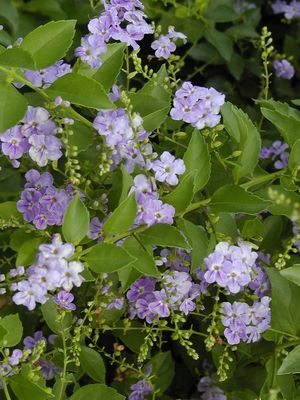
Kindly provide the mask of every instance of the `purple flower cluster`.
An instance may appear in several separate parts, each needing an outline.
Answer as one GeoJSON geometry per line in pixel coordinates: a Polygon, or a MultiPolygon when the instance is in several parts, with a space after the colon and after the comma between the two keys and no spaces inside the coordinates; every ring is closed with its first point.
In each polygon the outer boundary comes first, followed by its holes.
{"type": "Polygon", "coordinates": [[[90,223],[89,228],[87,235],[88,238],[95,240],[97,239],[99,242],[103,241],[104,237],[103,226],[105,222],[106,219],[104,219],[101,223],[97,217],[93,217],[90,223]]]}
{"type": "Polygon", "coordinates": [[[277,140],[272,143],[272,145],[268,147],[264,146],[262,148],[259,157],[262,159],[266,159],[271,158],[274,162],[274,167],[279,170],[280,169],[286,168],[288,164],[289,154],[286,150],[288,149],[289,145],[278,140],[277,140]]]}
{"type": "Polygon", "coordinates": [[[262,252],[258,252],[258,261],[252,268],[251,281],[249,284],[249,288],[253,291],[256,296],[260,298],[263,297],[269,293],[271,288],[269,279],[268,278],[267,274],[260,264],[262,262],[268,265],[269,265],[270,261],[270,255],[261,253],[262,252]]]}
{"type": "Polygon", "coordinates": [[[173,270],[166,270],[164,273],[160,282],[155,279],[146,276],[133,283],[127,293],[127,298],[129,302],[129,316],[132,320],[136,315],[141,319],[146,319],[147,323],[152,323],[156,319],[169,317],[172,311],[180,311],[186,315],[195,310],[196,306],[195,299],[200,296],[201,292],[198,284],[193,283],[189,274],[185,272],[181,272],[173,270]],[[155,289],[157,285],[159,290],[155,289]]]}
{"type": "MultiPolygon", "coordinates": [[[[30,310],[35,309],[37,303],[44,304],[48,298],[48,292],[52,292],[61,288],[65,291],[70,292],[73,286],[80,287],[84,279],[80,274],[84,268],[80,261],[68,261],[69,258],[73,256],[75,249],[73,245],[69,243],[63,244],[59,234],[55,234],[51,244],[43,244],[39,246],[39,251],[36,258],[36,262],[28,268],[28,278],[14,284],[13,288],[16,292],[12,298],[15,304],[25,306],[30,310]]],[[[60,292],[55,299],[55,302],[64,308],[73,309],[71,305],[73,298],[69,296],[64,292],[60,292]]]]}
{"type": "Polygon", "coordinates": [[[281,77],[280,78],[289,80],[292,79],[295,73],[295,70],[293,66],[288,60],[284,59],[280,61],[279,60],[275,60],[273,63],[275,69],[275,73],[277,77],[281,77]]]}
{"type": "Polygon", "coordinates": [[[173,107],[170,112],[171,118],[174,120],[181,120],[187,123],[191,123],[192,126],[198,129],[202,129],[207,126],[211,128],[217,125],[220,121],[220,107],[224,104],[225,96],[213,88],[207,88],[198,86],[194,86],[191,82],[184,82],[181,88],[176,91],[174,100],[173,101],[173,107]]]}
{"type": "Polygon", "coordinates": [[[90,21],[88,25],[89,34],[82,38],[81,42],[81,46],[76,49],[75,54],[78,57],[85,63],[89,65],[93,68],[98,68],[102,65],[101,55],[106,52],[106,43],[111,39],[126,43],[131,46],[136,50],[140,47],[137,42],[143,39],[145,34],[153,33],[153,28],[145,20],[146,14],[142,11],[145,6],[138,0],[112,0],[108,2],[103,0],[104,9],[99,18],[95,18],[90,21]]]}
{"type": "Polygon", "coordinates": [[[186,251],[182,249],[166,249],[168,248],[164,249],[160,252],[161,259],[161,263],[160,265],[164,264],[167,268],[176,270],[181,272],[185,272],[189,273],[190,270],[191,258],[190,254],[186,251]]]}
{"type": "Polygon", "coordinates": [[[138,225],[146,224],[147,225],[152,225],[157,223],[161,223],[172,224],[175,213],[175,208],[171,205],[163,202],[159,199],[159,195],[157,191],[154,183],[144,175],[140,174],[134,178],[134,185],[131,189],[131,192],[135,192],[135,195],[138,207],[138,211],[135,222],[138,225]]]}
{"type": "Polygon", "coordinates": [[[61,140],[54,136],[57,128],[56,124],[50,119],[50,116],[47,110],[41,107],[33,107],[29,106],[26,114],[20,124],[8,130],[0,136],[0,140],[2,143],[1,148],[3,153],[10,158],[14,167],[19,167],[20,163],[18,160],[26,153],[28,153],[32,160],[36,162],[41,167],[47,165],[48,160],[53,161],[58,160],[62,155],[61,149],[62,145],[61,140]]]}
{"type": "Polygon", "coordinates": [[[235,345],[243,341],[248,342],[246,343],[256,342],[261,339],[261,334],[270,327],[271,313],[269,305],[271,298],[267,296],[263,296],[259,301],[255,301],[251,307],[246,303],[236,301],[232,303],[224,302],[222,306],[222,312],[224,316],[222,319],[222,323],[225,328],[224,334],[229,344],[235,345]]]}
{"type": "Polygon", "coordinates": [[[33,222],[37,229],[46,229],[48,225],[62,225],[64,215],[69,202],[73,199],[72,187],[67,191],[63,189],[58,189],[53,186],[53,178],[51,174],[47,172],[40,174],[37,170],[31,169],[25,174],[26,182],[24,191],[21,194],[21,198],[17,203],[17,208],[23,215],[24,220],[27,222],[33,222]]]}
{"type": "Polygon", "coordinates": [[[47,88],[59,78],[67,74],[72,72],[70,65],[66,63],[65,64],[63,60],[59,60],[53,65],[47,68],[38,71],[26,70],[23,71],[24,75],[31,83],[37,87],[47,88]]]}
{"type": "Polygon", "coordinates": [[[129,173],[133,172],[135,166],[142,167],[146,167],[151,158],[155,157],[151,144],[146,140],[150,134],[144,130],[142,126],[143,121],[141,117],[137,115],[131,122],[128,115],[124,109],[120,108],[113,110],[102,110],[98,112],[93,124],[95,128],[103,138],[106,145],[110,152],[110,160],[112,164],[112,169],[116,167],[123,159],[124,163],[124,166],[129,173]]]}
{"type": "Polygon", "coordinates": [[[152,387],[147,383],[145,379],[144,379],[137,382],[130,387],[132,391],[128,397],[128,400],[144,400],[144,396],[148,395],[148,394],[152,393],[152,387]]]}
{"type": "Polygon", "coordinates": [[[285,1],[280,0],[276,0],[272,5],[273,12],[276,14],[284,13],[284,17],[287,19],[300,18],[300,2],[296,0],[292,0],[289,4],[285,1]]]}
{"type": "Polygon", "coordinates": [[[168,34],[166,35],[160,35],[158,39],[152,42],[151,47],[155,51],[155,55],[157,58],[161,58],[168,59],[172,53],[176,50],[176,46],[175,42],[179,39],[183,40],[184,43],[186,43],[187,38],[184,34],[180,32],[176,32],[173,26],[170,26],[168,30],[168,34]]]}
{"type": "Polygon", "coordinates": [[[216,386],[214,386],[211,378],[207,376],[201,378],[197,386],[197,390],[201,393],[201,400],[227,400],[227,398],[224,393],[223,390],[216,386]]]}
{"type": "Polygon", "coordinates": [[[243,290],[251,281],[255,264],[258,254],[253,251],[251,244],[244,242],[239,242],[237,246],[231,245],[227,242],[219,242],[215,248],[214,252],[209,255],[204,261],[207,269],[204,275],[206,282],[210,284],[216,282],[219,286],[224,288],[235,294],[243,290]]]}

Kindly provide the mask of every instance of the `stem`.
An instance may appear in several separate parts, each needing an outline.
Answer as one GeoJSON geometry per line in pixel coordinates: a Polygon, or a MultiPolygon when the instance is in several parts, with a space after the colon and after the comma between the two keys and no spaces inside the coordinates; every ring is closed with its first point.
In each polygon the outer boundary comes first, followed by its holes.
{"type": "Polygon", "coordinates": [[[278,177],[282,175],[286,172],[286,169],[284,169],[270,174],[255,178],[245,183],[240,185],[243,188],[247,190],[248,189],[259,184],[265,183],[277,178],[278,177]]]}
{"type": "Polygon", "coordinates": [[[6,399],[7,400],[12,400],[10,395],[8,389],[6,382],[6,380],[1,374],[0,376],[0,381],[2,382],[2,386],[6,399]]]}
{"type": "Polygon", "coordinates": [[[127,79],[126,86],[127,92],[129,92],[130,84],[129,74],[130,72],[129,55],[128,45],[127,47],[126,45],[126,69],[127,79]]]}
{"type": "Polygon", "coordinates": [[[63,349],[64,361],[63,368],[61,376],[61,383],[59,393],[57,400],[63,400],[64,394],[65,394],[66,382],[67,384],[66,378],[67,366],[68,362],[67,357],[67,349],[66,342],[65,333],[63,330],[61,335],[63,344],[63,349]]]}
{"type": "Polygon", "coordinates": [[[190,204],[186,209],[183,214],[181,214],[182,216],[188,213],[196,210],[202,207],[204,207],[208,205],[210,203],[211,199],[205,199],[198,202],[190,204]]]}

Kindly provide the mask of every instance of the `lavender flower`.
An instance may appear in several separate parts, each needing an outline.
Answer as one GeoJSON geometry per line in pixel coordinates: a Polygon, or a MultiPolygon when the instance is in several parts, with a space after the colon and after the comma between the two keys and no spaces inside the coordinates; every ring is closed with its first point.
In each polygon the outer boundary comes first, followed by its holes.
{"type": "Polygon", "coordinates": [[[227,398],[224,393],[223,390],[218,387],[213,385],[213,382],[211,378],[207,376],[201,378],[197,386],[197,390],[201,393],[201,400],[227,400],[227,398]]]}
{"type": "Polygon", "coordinates": [[[26,349],[33,350],[36,345],[38,342],[43,341],[46,345],[46,339],[43,335],[43,332],[41,331],[36,331],[33,337],[28,336],[24,338],[23,343],[26,349]]]}
{"type": "Polygon", "coordinates": [[[131,392],[127,400],[144,400],[144,396],[148,394],[152,393],[152,389],[151,385],[148,384],[144,378],[143,380],[141,380],[132,385],[131,386],[132,394],[131,392]]]}
{"type": "Polygon", "coordinates": [[[73,245],[69,243],[63,244],[59,234],[55,234],[51,244],[44,244],[39,246],[39,251],[36,258],[36,262],[28,268],[28,279],[18,283],[16,288],[17,292],[13,295],[13,301],[18,305],[24,304],[30,311],[36,307],[36,303],[44,304],[48,298],[48,293],[60,288],[65,290],[60,292],[54,300],[55,303],[64,308],[71,309],[77,308],[72,302],[74,298],[70,291],[75,286],[80,287],[84,279],[80,274],[84,269],[82,264],[78,261],[68,261],[67,259],[73,256],[75,250],[73,245]]]}
{"type": "Polygon", "coordinates": [[[87,235],[87,237],[94,240],[96,239],[100,242],[103,241],[104,237],[103,226],[105,222],[105,218],[101,223],[97,217],[93,217],[95,218],[92,218],[87,235]]]}
{"type": "Polygon", "coordinates": [[[274,162],[274,167],[277,169],[281,169],[286,168],[288,164],[289,154],[286,150],[288,149],[289,145],[278,140],[275,140],[270,147],[263,146],[260,153],[260,158],[262,159],[266,159],[271,158],[274,162]]]}
{"type": "Polygon", "coordinates": [[[64,290],[63,290],[59,292],[56,297],[53,297],[53,302],[62,308],[69,310],[76,310],[76,306],[73,302],[74,298],[73,294],[68,292],[64,290]]]}
{"type": "Polygon", "coordinates": [[[284,13],[284,17],[289,20],[295,18],[300,18],[300,2],[296,0],[292,0],[289,5],[286,1],[276,0],[272,5],[272,9],[275,14],[284,13]]]}
{"type": "Polygon", "coordinates": [[[25,76],[31,83],[37,87],[47,88],[59,78],[71,72],[71,66],[63,61],[64,60],[60,60],[53,65],[47,68],[38,71],[24,70],[23,72],[25,76]]]}
{"type": "Polygon", "coordinates": [[[15,366],[19,364],[21,359],[23,355],[23,352],[19,349],[14,349],[10,357],[9,358],[9,362],[11,366],[15,366]]]}
{"type": "Polygon", "coordinates": [[[284,59],[280,61],[279,60],[275,60],[273,63],[275,70],[276,76],[280,78],[289,80],[292,79],[295,73],[295,70],[293,66],[288,60],[284,59]]]}
{"type": "Polygon", "coordinates": [[[1,148],[4,155],[8,156],[12,160],[16,160],[22,157],[24,153],[28,152],[29,146],[27,139],[23,137],[21,128],[20,126],[16,126],[3,133],[0,137],[0,141],[1,139],[2,144],[1,148]]]}
{"type": "Polygon", "coordinates": [[[160,160],[155,160],[152,164],[152,168],[155,173],[155,178],[160,182],[166,182],[172,185],[178,185],[178,179],[177,175],[182,175],[185,171],[185,166],[183,160],[179,159],[175,160],[175,157],[165,150],[160,157],[160,160]]]}
{"type": "Polygon", "coordinates": [[[175,120],[183,120],[184,122],[191,123],[195,128],[202,129],[207,126],[212,128],[218,124],[220,120],[220,108],[224,103],[225,96],[217,91],[213,88],[208,89],[203,87],[194,86],[189,82],[185,82],[180,89],[176,91],[173,103],[173,107],[170,112],[171,118],[175,120]]]}
{"type": "Polygon", "coordinates": [[[168,34],[166,35],[160,35],[158,39],[152,42],[151,47],[151,48],[155,50],[155,55],[157,58],[161,58],[168,59],[172,53],[176,50],[176,45],[175,43],[177,39],[181,39],[185,44],[186,40],[186,36],[180,32],[176,32],[173,26],[170,26],[168,30],[168,34]]]}

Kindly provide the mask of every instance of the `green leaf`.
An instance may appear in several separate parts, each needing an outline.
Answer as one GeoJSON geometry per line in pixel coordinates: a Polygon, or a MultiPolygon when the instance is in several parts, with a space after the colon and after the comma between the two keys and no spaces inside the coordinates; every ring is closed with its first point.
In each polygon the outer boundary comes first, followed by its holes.
{"type": "Polygon", "coordinates": [[[280,272],[281,275],[288,280],[293,283],[299,286],[300,286],[300,264],[296,264],[292,266],[281,271],[280,272]]]}
{"type": "Polygon", "coordinates": [[[136,259],[130,255],[121,247],[113,244],[106,243],[102,243],[96,245],[91,248],[90,252],[86,255],[85,260],[89,265],[91,270],[97,273],[104,273],[102,272],[110,273],[121,269],[134,262],[136,259]]]}
{"type": "Polygon", "coordinates": [[[18,314],[13,314],[3,317],[5,318],[0,319],[0,327],[4,329],[7,333],[2,337],[1,338],[0,343],[0,347],[13,347],[15,346],[21,341],[23,333],[23,327],[18,314]]]}
{"type": "Polygon", "coordinates": [[[14,393],[18,400],[44,400],[49,399],[55,397],[49,393],[49,388],[42,387],[29,380],[25,377],[19,374],[20,375],[14,375],[9,378],[9,385],[14,393]]]}
{"type": "Polygon", "coordinates": [[[205,36],[206,40],[210,43],[217,49],[220,54],[226,61],[230,61],[233,51],[233,42],[231,38],[226,34],[217,30],[216,29],[212,27],[208,27],[205,32],[205,36]]]}
{"type": "Polygon", "coordinates": [[[167,195],[163,197],[163,202],[173,205],[175,208],[177,213],[179,214],[185,211],[192,201],[194,197],[194,182],[195,176],[198,171],[192,171],[181,180],[179,184],[172,192],[167,195]]]}
{"type": "Polygon", "coordinates": [[[36,69],[42,69],[50,66],[65,56],[72,43],[75,32],[76,20],[63,20],[61,21],[52,21],[39,27],[27,35],[24,39],[20,47],[31,55],[36,65],[36,69]]]}
{"type": "Polygon", "coordinates": [[[102,85],[93,79],[74,73],[69,73],[56,80],[46,91],[48,95],[54,99],[55,97],[60,96],[65,100],[67,100],[73,104],[86,107],[98,109],[110,109],[115,108],[114,104],[111,102],[102,85]]]}
{"type": "Polygon", "coordinates": [[[6,201],[8,202],[0,203],[0,219],[8,220],[13,217],[17,219],[20,219],[21,216],[16,206],[16,202],[12,201],[6,201]]]}
{"type": "Polygon", "coordinates": [[[236,80],[240,80],[242,75],[245,68],[245,59],[238,54],[239,53],[233,52],[231,59],[228,63],[227,61],[227,66],[230,72],[235,78],[236,80]]]}
{"type": "Polygon", "coordinates": [[[141,273],[136,269],[131,266],[134,264],[131,264],[129,265],[123,269],[118,271],[119,280],[121,284],[123,292],[125,292],[136,280],[142,276],[142,273],[141,273]]]}
{"type": "Polygon", "coordinates": [[[77,121],[74,121],[74,125],[72,127],[73,134],[71,136],[69,132],[68,139],[68,145],[77,147],[77,153],[83,152],[93,144],[93,133],[91,129],[85,125],[77,121]]]}
{"type": "Polygon", "coordinates": [[[134,320],[135,321],[131,321],[131,327],[135,327],[140,329],[132,330],[126,330],[126,328],[123,321],[118,321],[115,325],[119,328],[124,328],[124,330],[119,329],[114,332],[115,335],[132,351],[136,353],[139,353],[141,347],[144,342],[146,335],[146,333],[142,331],[143,326],[144,325],[139,322],[134,320]]]}
{"type": "Polygon", "coordinates": [[[8,129],[16,125],[24,116],[27,109],[28,104],[26,98],[18,92],[18,90],[11,85],[0,81],[0,133],[4,132],[8,129]]]}
{"type": "Polygon", "coordinates": [[[294,373],[300,373],[300,345],[296,347],[290,352],[288,354],[284,359],[277,373],[278,375],[282,375],[294,373]]]}
{"type": "Polygon", "coordinates": [[[128,230],[133,225],[137,212],[137,204],[135,198],[135,193],[133,192],[117,207],[109,217],[103,226],[103,230],[106,236],[107,237],[115,235],[117,233],[122,233],[128,230]]]}
{"type": "Polygon", "coordinates": [[[263,237],[264,227],[263,223],[260,219],[256,218],[252,218],[254,219],[249,219],[244,222],[242,230],[242,237],[250,240],[254,238],[259,238],[263,237]]]}
{"type": "Polygon", "coordinates": [[[212,213],[225,212],[229,212],[251,214],[255,214],[260,212],[266,209],[271,203],[270,201],[264,200],[250,192],[246,192],[243,188],[235,185],[224,185],[215,192],[212,197],[210,205],[210,209],[212,213]]]}
{"type": "Polygon", "coordinates": [[[13,67],[30,69],[34,70],[35,68],[35,64],[30,54],[26,51],[18,47],[14,47],[12,48],[6,49],[5,51],[0,54],[0,65],[13,67]]]}
{"type": "Polygon", "coordinates": [[[16,7],[11,0],[1,0],[0,3],[0,16],[5,19],[5,23],[6,21],[15,34],[17,30],[19,25],[19,17],[18,12],[16,7]]]}
{"type": "Polygon", "coordinates": [[[170,107],[170,102],[161,99],[156,97],[150,96],[148,94],[138,93],[131,93],[129,97],[134,110],[139,113],[143,119],[143,124],[144,128],[148,131],[152,131],[160,127],[160,125],[164,122],[168,115],[170,107]]]}
{"type": "Polygon", "coordinates": [[[211,171],[211,166],[210,157],[207,145],[202,135],[199,131],[195,129],[192,134],[192,136],[187,149],[185,153],[183,158],[186,168],[185,174],[182,176],[187,176],[191,172],[195,171],[194,188],[194,192],[197,192],[205,186],[209,179],[211,171]]]}
{"type": "Polygon", "coordinates": [[[149,80],[138,93],[145,95],[146,95],[166,101],[170,102],[170,93],[164,88],[165,82],[165,78],[169,77],[166,68],[167,67],[163,64],[157,74],[156,78],[154,79],[149,80]]]}
{"type": "Polygon", "coordinates": [[[271,313],[272,318],[271,323],[272,328],[278,330],[289,333],[296,336],[300,330],[300,320],[299,307],[300,287],[284,278],[275,268],[268,268],[267,271],[271,284],[272,290],[271,313]]]}
{"type": "Polygon", "coordinates": [[[62,228],[63,236],[67,242],[75,243],[79,243],[85,236],[88,230],[89,226],[89,213],[86,207],[80,199],[78,193],[72,200],[69,204],[64,216],[64,219],[62,228]]]}
{"type": "Polygon", "coordinates": [[[85,386],[84,386],[77,390],[70,398],[70,400],[106,400],[125,400],[124,396],[119,394],[116,390],[103,384],[90,384],[85,386]]]}
{"type": "Polygon", "coordinates": [[[121,164],[120,168],[122,176],[122,190],[120,195],[119,204],[125,200],[128,196],[128,193],[131,187],[132,185],[133,187],[133,179],[131,175],[131,174],[128,173],[123,164],[121,164]]]}
{"type": "Polygon", "coordinates": [[[43,238],[39,237],[40,238],[33,238],[24,242],[20,248],[17,255],[16,264],[18,266],[27,266],[33,263],[34,263],[39,245],[43,242],[43,238]]]}
{"type": "Polygon", "coordinates": [[[209,6],[207,9],[206,16],[209,20],[216,22],[228,22],[233,21],[239,18],[239,14],[235,11],[233,7],[229,5],[223,4],[215,6],[210,6],[212,2],[208,2],[209,6]]]}
{"type": "Polygon", "coordinates": [[[235,218],[231,215],[230,214],[221,212],[222,213],[218,213],[218,221],[215,228],[217,233],[220,234],[227,236],[225,237],[229,237],[234,241],[235,241],[238,235],[237,226],[235,218]]]}
{"type": "Polygon", "coordinates": [[[57,321],[59,314],[57,308],[57,307],[51,299],[49,299],[46,303],[41,305],[41,309],[43,317],[46,322],[48,327],[55,333],[60,334],[62,330],[67,329],[72,325],[73,319],[72,314],[70,313],[66,313],[63,320],[60,322],[57,321]]]}
{"type": "Polygon", "coordinates": [[[292,171],[296,168],[299,168],[300,164],[300,138],[297,140],[296,140],[291,149],[291,150],[288,162],[288,166],[291,171],[292,171]]]}
{"type": "Polygon", "coordinates": [[[96,382],[105,383],[106,369],[104,362],[101,355],[95,350],[89,347],[81,346],[80,359],[80,364],[84,372],[96,382]]]}
{"type": "Polygon", "coordinates": [[[167,224],[155,224],[139,234],[140,239],[144,245],[157,245],[163,247],[173,247],[177,248],[190,249],[190,247],[184,236],[183,236],[179,230],[174,227],[167,224]]]}
{"type": "Polygon", "coordinates": [[[253,173],[254,169],[258,163],[258,159],[261,146],[261,140],[259,132],[246,113],[245,113],[240,109],[234,106],[231,103],[227,102],[222,106],[221,110],[223,118],[223,123],[227,132],[228,132],[230,136],[237,145],[237,149],[242,152],[238,159],[238,165],[233,168],[233,175],[236,183],[243,177],[253,173]]]}
{"type": "Polygon", "coordinates": [[[124,51],[127,44],[121,43],[115,43],[107,45],[107,51],[102,57],[103,62],[100,68],[93,75],[93,79],[101,83],[105,90],[110,90],[114,83],[115,83],[123,64],[124,51]]]}
{"type": "Polygon", "coordinates": [[[160,274],[155,263],[153,256],[146,251],[139,243],[135,238],[131,237],[125,241],[123,246],[126,250],[132,257],[136,258],[136,260],[131,266],[143,274],[156,277],[160,277],[160,274]]]}
{"type": "Polygon", "coordinates": [[[277,128],[286,143],[287,142],[291,147],[300,137],[300,111],[294,108],[289,106],[288,104],[277,101],[271,100],[266,101],[260,101],[261,111],[265,118],[267,119],[277,128]]]}
{"type": "Polygon", "coordinates": [[[152,382],[156,390],[159,390],[160,393],[162,393],[169,387],[173,380],[175,373],[175,367],[173,359],[170,351],[162,353],[156,354],[151,360],[148,365],[152,367],[151,373],[152,373],[154,378],[152,382]]]}
{"type": "Polygon", "coordinates": [[[193,271],[200,267],[202,263],[204,258],[208,255],[208,250],[209,240],[205,230],[189,221],[181,218],[178,222],[178,225],[182,231],[183,231],[187,238],[190,243],[192,249],[191,256],[191,270],[193,271]]]}

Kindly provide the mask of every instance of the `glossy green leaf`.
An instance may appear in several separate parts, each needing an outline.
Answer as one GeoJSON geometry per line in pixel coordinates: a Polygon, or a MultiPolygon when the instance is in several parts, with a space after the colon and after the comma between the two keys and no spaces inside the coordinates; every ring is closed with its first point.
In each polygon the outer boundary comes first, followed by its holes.
{"type": "Polygon", "coordinates": [[[200,132],[195,129],[192,134],[192,136],[187,149],[184,155],[183,159],[186,167],[186,173],[182,176],[187,176],[191,172],[195,172],[194,187],[194,192],[197,192],[205,186],[209,179],[211,171],[211,166],[210,157],[207,145],[204,138],[200,132]]]}
{"type": "Polygon", "coordinates": [[[167,195],[163,197],[163,202],[173,205],[175,208],[177,213],[179,214],[185,211],[192,201],[194,197],[194,185],[195,175],[199,172],[194,170],[185,176],[175,188],[174,190],[167,195]]]}
{"type": "Polygon", "coordinates": [[[190,246],[185,238],[179,230],[174,227],[167,224],[155,224],[147,229],[143,232],[139,234],[140,239],[144,245],[156,245],[164,247],[172,247],[179,248],[190,249],[190,246]]]}
{"type": "Polygon", "coordinates": [[[41,309],[43,317],[48,327],[55,333],[60,334],[64,329],[68,329],[72,324],[73,318],[71,313],[66,313],[62,321],[58,322],[58,319],[57,321],[59,315],[57,307],[51,299],[49,299],[46,303],[41,305],[41,309]]]}
{"type": "Polygon", "coordinates": [[[149,363],[149,367],[151,365],[152,369],[151,370],[154,377],[153,380],[153,384],[156,390],[159,390],[160,393],[162,393],[169,387],[173,380],[175,373],[175,368],[174,361],[172,357],[171,352],[167,351],[169,352],[159,353],[154,356],[149,363]]]}
{"type": "Polygon", "coordinates": [[[210,43],[217,49],[220,54],[226,61],[230,61],[233,51],[233,42],[231,38],[226,34],[217,30],[211,26],[207,28],[205,32],[205,36],[206,40],[210,43]]]}
{"type": "Polygon", "coordinates": [[[106,400],[125,400],[124,396],[119,394],[116,390],[103,384],[90,384],[82,387],[77,390],[76,391],[70,398],[70,400],[106,400]]]}
{"type": "Polygon", "coordinates": [[[18,90],[11,85],[0,81],[0,133],[4,132],[8,129],[16,125],[24,116],[27,109],[28,104],[26,99],[23,95],[18,92],[18,90]]]}
{"type": "Polygon", "coordinates": [[[23,243],[18,252],[16,263],[17,266],[27,266],[34,263],[39,245],[43,242],[43,238],[39,237],[40,238],[33,238],[28,240],[23,243]]]}
{"type": "Polygon", "coordinates": [[[75,121],[73,126],[72,127],[73,134],[72,135],[68,134],[68,145],[77,147],[77,153],[80,153],[84,151],[88,148],[93,144],[93,134],[92,130],[85,125],[77,121],[75,121]]]}
{"type": "Polygon", "coordinates": [[[113,244],[106,243],[98,244],[91,248],[90,252],[86,255],[85,260],[89,265],[90,269],[97,273],[104,273],[102,272],[110,273],[119,270],[136,261],[136,259],[130,255],[121,247],[113,244]]]}
{"type": "Polygon", "coordinates": [[[165,88],[165,80],[168,76],[166,68],[167,67],[163,64],[157,73],[156,78],[154,79],[149,80],[138,93],[156,98],[158,98],[165,101],[169,101],[170,99],[170,94],[165,88]]]}
{"type": "Polygon", "coordinates": [[[288,354],[284,359],[277,373],[279,375],[283,375],[293,373],[300,373],[300,345],[298,345],[290,352],[288,354]]]}
{"type": "Polygon", "coordinates": [[[57,96],[61,96],[65,100],[67,100],[73,104],[97,109],[110,109],[115,108],[114,104],[110,100],[102,85],[93,79],[76,73],[69,73],[56,80],[46,91],[54,100],[57,96]]]}
{"type": "Polygon", "coordinates": [[[9,378],[9,385],[18,400],[46,400],[54,398],[54,397],[51,393],[48,388],[39,386],[39,385],[29,380],[25,377],[19,374],[20,375],[14,375],[9,378]]]}
{"type": "Polygon", "coordinates": [[[200,227],[185,219],[178,220],[178,225],[182,231],[183,231],[189,242],[192,250],[191,255],[191,267],[192,271],[193,271],[200,267],[203,262],[203,259],[208,255],[208,251],[209,241],[207,234],[204,229],[200,227]]]}
{"type": "Polygon", "coordinates": [[[87,233],[89,226],[90,221],[89,218],[89,213],[86,207],[79,197],[79,195],[76,195],[69,204],[65,213],[63,223],[62,230],[64,238],[68,242],[74,243],[78,243],[84,238],[87,233]]]}
{"type": "Polygon", "coordinates": [[[283,269],[280,273],[282,276],[291,282],[299,286],[300,286],[300,264],[296,264],[288,268],[283,269]]]}
{"type": "Polygon", "coordinates": [[[65,56],[72,43],[75,32],[76,20],[63,20],[61,21],[52,21],[35,29],[35,30],[29,33],[24,39],[21,45],[21,49],[26,50],[32,57],[38,70],[52,65],[65,56]]]}
{"type": "Polygon", "coordinates": [[[92,348],[84,346],[81,346],[80,357],[80,363],[81,367],[86,374],[92,378],[95,382],[105,383],[106,372],[106,368],[102,357],[97,351],[92,348]]]}
{"type": "Polygon", "coordinates": [[[288,166],[291,171],[292,171],[296,168],[299,168],[300,166],[300,138],[297,140],[296,140],[291,149],[291,150],[288,162],[288,166]]]}
{"type": "Polygon", "coordinates": [[[23,327],[18,314],[10,314],[1,319],[0,320],[0,327],[4,329],[7,333],[1,338],[0,343],[0,347],[13,347],[17,345],[21,341],[23,333],[23,327]]]}
{"type": "Polygon", "coordinates": [[[233,175],[236,182],[237,182],[243,177],[252,174],[258,162],[258,158],[261,146],[261,141],[259,132],[246,113],[245,114],[242,110],[227,102],[222,106],[221,110],[223,118],[223,123],[227,131],[237,146],[237,150],[241,150],[241,155],[238,157],[237,161],[239,165],[235,166],[233,170],[233,175]]]}
{"type": "Polygon", "coordinates": [[[122,233],[127,231],[134,223],[137,212],[137,204],[135,198],[135,194],[134,192],[126,198],[113,212],[109,217],[103,226],[103,230],[106,236],[107,237],[112,236],[118,233],[122,233]]]}
{"type": "Polygon", "coordinates": [[[212,213],[225,212],[229,212],[251,214],[255,214],[264,210],[271,205],[271,202],[264,200],[250,192],[246,192],[243,188],[235,185],[224,185],[215,192],[212,197],[210,205],[210,209],[212,213]]]}
{"type": "Polygon", "coordinates": [[[135,238],[131,237],[125,241],[123,246],[126,250],[132,257],[136,258],[136,260],[131,266],[143,274],[149,276],[160,277],[160,274],[154,260],[153,256],[147,252],[135,238]]]}
{"type": "Polygon", "coordinates": [[[265,118],[267,119],[277,128],[286,143],[287,142],[291,147],[300,137],[300,111],[294,108],[289,106],[288,104],[277,101],[271,100],[266,101],[260,101],[261,111],[265,118]]]}
{"type": "Polygon", "coordinates": [[[30,69],[34,70],[35,68],[35,64],[29,52],[26,51],[18,47],[14,47],[12,48],[6,49],[5,51],[0,54],[0,64],[1,66],[5,66],[30,69]]]}

